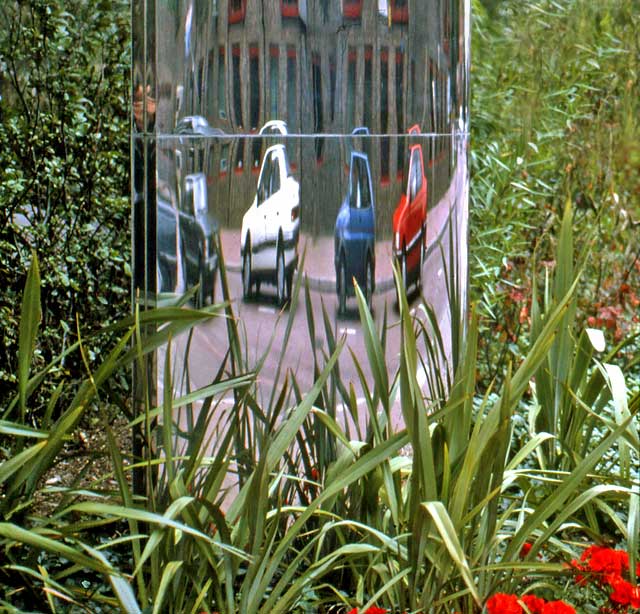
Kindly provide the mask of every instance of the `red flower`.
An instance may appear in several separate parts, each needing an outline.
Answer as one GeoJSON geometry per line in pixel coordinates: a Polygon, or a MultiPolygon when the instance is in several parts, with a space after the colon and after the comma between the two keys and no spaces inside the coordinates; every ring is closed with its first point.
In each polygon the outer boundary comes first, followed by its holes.
{"type": "Polygon", "coordinates": [[[640,586],[635,586],[619,577],[610,577],[609,582],[610,586],[614,589],[608,598],[615,603],[625,606],[630,606],[635,609],[640,609],[640,586]]]}
{"type": "Polygon", "coordinates": [[[521,558],[525,558],[529,553],[531,550],[533,546],[530,542],[525,542],[522,547],[520,551],[519,555],[521,558]]]}
{"type": "Polygon", "coordinates": [[[545,604],[544,598],[543,599],[531,594],[528,594],[523,596],[521,600],[525,605],[531,614],[542,614],[543,608],[545,604]]]}
{"type": "Polygon", "coordinates": [[[514,595],[501,593],[497,593],[492,595],[487,602],[487,609],[489,614],[523,614],[523,610],[521,606],[518,602],[518,598],[514,595]]]}
{"type": "Polygon", "coordinates": [[[625,551],[602,547],[594,545],[586,549],[581,556],[581,561],[586,561],[588,570],[592,572],[606,575],[613,574],[620,576],[624,571],[629,569],[628,555],[625,551]]]}
{"type": "MultiPolygon", "coordinates": [[[[387,610],[376,606],[371,606],[363,613],[366,614],[387,614],[387,610]]],[[[358,614],[358,608],[354,608],[347,613],[348,614],[358,614]]]]}
{"type": "Polygon", "coordinates": [[[564,601],[558,600],[560,601],[546,602],[541,610],[541,614],[576,614],[575,609],[564,601]]]}

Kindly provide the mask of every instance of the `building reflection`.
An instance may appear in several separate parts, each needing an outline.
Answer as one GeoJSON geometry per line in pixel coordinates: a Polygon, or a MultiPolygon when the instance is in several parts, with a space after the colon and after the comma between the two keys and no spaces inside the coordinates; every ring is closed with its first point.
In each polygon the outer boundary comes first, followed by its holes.
{"type": "Polygon", "coordinates": [[[169,98],[161,132],[171,132],[171,115],[195,115],[205,116],[211,125],[232,133],[251,132],[275,116],[285,119],[292,133],[326,132],[348,134],[355,124],[367,124],[374,133],[403,133],[405,122],[421,124],[423,132],[446,132],[456,87],[452,76],[460,60],[458,0],[276,0],[267,1],[225,0],[214,1],[176,0],[158,7],[158,77],[163,93],[169,98]]]}
{"type": "MultiPolygon", "coordinates": [[[[206,172],[211,203],[227,199],[233,182],[233,199],[246,204],[255,190],[256,178],[267,143],[253,136],[266,121],[278,118],[287,122],[289,134],[349,134],[355,126],[367,126],[374,136],[368,154],[375,179],[378,202],[396,202],[407,172],[407,142],[386,135],[404,135],[408,127],[417,124],[423,133],[450,134],[465,103],[460,99],[463,85],[457,75],[462,74],[462,0],[175,0],[157,5],[156,26],[158,100],[155,132],[171,135],[184,116],[203,116],[211,127],[239,137],[199,145],[207,150],[200,157],[202,168],[183,168],[182,173],[206,172]]],[[[336,138],[293,139],[290,152],[293,169],[299,169],[303,204],[321,193],[329,208],[338,208],[345,177],[347,146],[336,138]]],[[[449,138],[433,138],[425,150],[431,202],[447,187],[452,164],[449,138]]],[[[314,205],[312,214],[303,218],[305,227],[322,230],[322,208],[314,205]]],[[[239,222],[231,207],[220,215],[221,222],[234,226],[239,222]]],[[[167,148],[165,163],[171,166],[171,147],[167,148]]]]}

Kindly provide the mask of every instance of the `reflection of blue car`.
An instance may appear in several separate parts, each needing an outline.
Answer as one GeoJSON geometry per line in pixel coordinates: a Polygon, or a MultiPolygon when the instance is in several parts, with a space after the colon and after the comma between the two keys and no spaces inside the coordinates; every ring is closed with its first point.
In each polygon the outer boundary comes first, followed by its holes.
{"type": "Polygon", "coordinates": [[[339,301],[339,311],[344,314],[347,297],[354,294],[353,277],[363,290],[368,304],[370,307],[375,286],[375,211],[373,189],[368,158],[366,154],[353,150],[350,155],[349,181],[348,190],[337,216],[335,228],[335,249],[334,258],[336,274],[336,289],[339,301]]]}

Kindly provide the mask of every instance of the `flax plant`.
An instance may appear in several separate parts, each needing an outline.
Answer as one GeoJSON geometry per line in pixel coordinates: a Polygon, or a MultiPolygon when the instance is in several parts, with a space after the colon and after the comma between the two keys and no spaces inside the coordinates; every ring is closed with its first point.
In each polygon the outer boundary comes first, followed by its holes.
{"type": "MultiPolygon", "coordinates": [[[[346,340],[337,336],[325,310],[320,324],[327,339],[323,350],[314,349],[316,378],[310,390],[303,391],[293,375],[280,369],[267,404],[259,403],[257,380],[264,357],[251,369],[230,301],[198,311],[168,306],[135,314],[108,331],[119,336],[113,350],[79,387],[73,403],[45,428],[33,428],[21,421],[21,410],[45,373],[30,374],[29,366],[38,331],[38,271],[35,257],[24,294],[20,388],[0,427],[17,452],[0,465],[4,521],[0,526],[0,543],[5,559],[0,574],[18,588],[5,590],[2,597],[24,605],[32,597],[44,610],[59,611],[63,602],[101,611],[246,613],[330,611],[333,606],[369,608],[372,604],[408,612],[478,612],[492,592],[512,592],[524,584],[560,591],[565,560],[575,556],[573,543],[582,536],[598,536],[604,523],[614,527],[633,559],[638,546],[637,437],[634,425],[640,406],[637,394],[629,399],[619,373],[606,361],[595,361],[583,336],[576,335],[573,303],[578,282],[571,258],[571,211],[569,206],[559,235],[556,280],[541,309],[534,309],[532,343],[523,361],[510,367],[499,386],[478,398],[475,391],[478,323],[474,312],[456,357],[446,356],[428,307],[411,312],[400,277],[396,272],[401,338],[399,371],[389,374],[385,358],[387,313],[378,329],[359,288],[355,288],[367,356],[352,355],[365,400],[368,427],[361,429],[353,385],[342,381],[338,363],[346,340]],[[164,346],[162,397],[130,422],[148,434],[152,457],[130,461],[105,425],[117,490],[64,488],[56,512],[44,519],[33,512],[33,498],[89,403],[98,399],[110,376],[164,346]],[[174,381],[175,339],[187,337],[195,325],[215,316],[226,318],[230,351],[212,383],[196,391],[174,381]],[[131,491],[130,473],[141,466],[150,480],[145,497],[131,491]],[[418,373],[426,367],[432,370],[430,385],[446,394],[437,400],[420,386],[418,373]],[[104,583],[90,589],[69,581],[86,568],[104,583]],[[528,415],[530,427],[524,439],[513,436],[515,418],[528,415]],[[66,561],[54,570],[40,564],[42,553],[66,561]],[[395,403],[400,406],[405,426],[395,429],[390,418],[395,403]],[[342,402],[353,423],[337,420],[337,404],[342,402]],[[140,333],[147,323],[157,328],[149,336],[140,333]],[[612,474],[610,462],[618,456],[622,461],[612,474]],[[188,430],[182,425],[185,411],[192,423],[188,430]],[[531,545],[526,560],[521,557],[525,542],[531,545]],[[232,394],[232,409],[220,401],[232,394]],[[416,314],[427,313],[427,325],[416,314]],[[421,357],[419,347],[432,348],[421,357]]],[[[288,336],[303,286],[298,278],[286,326],[288,336]]],[[[310,339],[316,339],[316,323],[307,309],[310,339]]],[[[449,272],[451,289],[460,288],[455,273],[449,272]]]]}

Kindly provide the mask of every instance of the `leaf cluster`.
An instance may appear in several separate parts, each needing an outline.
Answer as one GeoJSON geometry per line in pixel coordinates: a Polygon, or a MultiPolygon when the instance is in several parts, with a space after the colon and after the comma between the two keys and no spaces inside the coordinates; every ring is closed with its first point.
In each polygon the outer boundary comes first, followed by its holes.
{"type": "MultiPolygon", "coordinates": [[[[48,364],[59,350],[71,346],[77,338],[77,318],[92,330],[109,323],[128,310],[130,253],[128,180],[129,134],[129,48],[130,32],[128,3],[120,0],[94,2],[49,0],[10,1],[0,6],[0,226],[0,327],[4,331],[0,356],[0,404],[5,406],[16,385],[18,329],[17,312],[32,251],[40,255],[43,333],[38,339],[35,361],[40,365],[48,364]]],[[[43,409],[47,396],[61,380],[79,378],[84,367],[76,355],[70,355],[49,372],[49,384],[41,389],[42,399],[33,409],[43,409]]],[[[87,354],[90,360],[104,349],[97,341],[88,345],[87,354]]]]}

